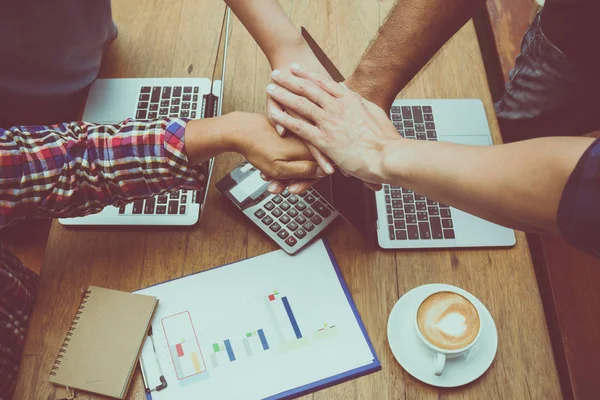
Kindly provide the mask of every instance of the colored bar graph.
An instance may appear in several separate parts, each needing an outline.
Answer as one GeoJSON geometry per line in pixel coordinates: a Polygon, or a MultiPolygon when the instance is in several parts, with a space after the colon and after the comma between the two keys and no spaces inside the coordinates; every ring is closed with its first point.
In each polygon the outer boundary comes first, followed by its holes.
{"type": "Polygon", "coordinates": [[[189,312],[186,311],[163,318],[161,321],[165,335],[165,337],[177,379],[181,380],[206,371],[206,369],[191,317],[189,312]]]}
{"type": "Polygon", "coordinates": [[[191,356],[194,368],[196,371],[198,373],[202,371],[198,355],[196,352],[192,352],[191,356]]]}
{"type": "Polygon", "coordinates": [[[301,339],[302,335],[290,305],[288,301],[286,296],[282,297],[281,297],[284,307],[289,319],[297,339],[301,339]]]}
{"type": "Polygon", "coordinates": [[[211,361],[213,365],[213,367],[218,367],[219,365],[219,363],[217,357],[215,353],[211,353],[213,354],[210,354],[211,361]]]}
{"type": "Polygon", "coordinates": [[[235,361],[236,359],[229,339],[228,339],[224,341],[224,344],[230,361],[235,361]]]}
{"type": "Polygon", "coordinates": [[[261,342],[262,346],[264,350],[268,350],[269,348],[269,346],[265,335],[263,329],[259,329],[257,332],[261,342]]]}
{"type": "Polygon", "coordinates": [[[246,353],[248,356],[252,356],[253,354],[252,349],[249,342],[248,337],[247,337],[243,339],[243,342],[246,353]]]}

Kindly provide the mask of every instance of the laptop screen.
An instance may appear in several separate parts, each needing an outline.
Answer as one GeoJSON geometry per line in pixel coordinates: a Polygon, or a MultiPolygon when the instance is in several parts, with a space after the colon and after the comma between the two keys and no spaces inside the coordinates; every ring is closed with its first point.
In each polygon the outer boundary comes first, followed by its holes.
{"type": "MultiPolygon", "coordinates": [[[[377,243],[377,214],[374,193],[363,184],[360,180],[350,177],[346,177],[338,171],[334,175],[324,178],[314,185],[314,188],[328,200],[333,205],[340,215],[355,227],[363,234],[369,238],[373,243],[377,243]]],[[[342,82],[344,77],[310,35],[304,27],[301,28],[302,35],[317,58],[325,68],[332,78],[338,82],[342,82]]]]}

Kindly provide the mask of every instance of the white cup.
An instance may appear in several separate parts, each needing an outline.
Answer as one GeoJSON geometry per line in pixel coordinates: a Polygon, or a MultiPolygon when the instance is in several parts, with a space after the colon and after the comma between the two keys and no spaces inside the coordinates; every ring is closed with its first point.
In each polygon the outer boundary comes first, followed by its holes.
{"type": "Polygon", "coordinates": [[[434,374],[438,376],[442,375],[446,363],[446,359],[456,358],[466,355],[478,341],[481,335],[482,327],[480,310],[473,301],[473,296],[469,293],[465,291],[459,291],[449,288],[445,288],[431,293],[420,302],[416,308],[413,320],[417,335],[420,339],[431,351],[434,355],[433,361],[434,367],[434,374]],[[473,341],[463,348],[450,350],[440,348],[431,343],[424,337],[419,328],[417,319],[418,311],[422,303],[428,298],[435,294],[441,292],[448,292],[455,293],[467,299],[474,307],[477,312],[480,321],[479,330],[473,341]]]}

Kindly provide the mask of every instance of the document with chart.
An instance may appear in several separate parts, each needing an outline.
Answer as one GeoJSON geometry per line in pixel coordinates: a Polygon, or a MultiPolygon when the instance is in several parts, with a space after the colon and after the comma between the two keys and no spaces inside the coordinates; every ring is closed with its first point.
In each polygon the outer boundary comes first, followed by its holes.
{"type": "Polygon", "coordinates": [[[281,250],[153,286],[135,293],[154,296],[159,299],[149,335],[144,344],[140,361],[148,390],[147,397],[154,400],[173,399],[279,399],[293,397],[379,370],[379,362],[328,245],[322,239],[295,256],[290,256],[281,250]]]}

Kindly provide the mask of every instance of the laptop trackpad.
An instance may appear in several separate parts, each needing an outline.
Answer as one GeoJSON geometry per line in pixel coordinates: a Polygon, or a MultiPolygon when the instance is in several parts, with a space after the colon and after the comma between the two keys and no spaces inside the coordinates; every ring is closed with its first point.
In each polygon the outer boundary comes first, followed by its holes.
{"type": "Polygon", "coordinates": [[[466,135],[462,136],[458,135],[445,135],[440,138],[442,141],[454,143],[459,144],[471,145],[480,146],[488,146],[492,145],[490,137],[485,135],[466,135]]]}

